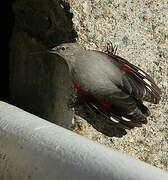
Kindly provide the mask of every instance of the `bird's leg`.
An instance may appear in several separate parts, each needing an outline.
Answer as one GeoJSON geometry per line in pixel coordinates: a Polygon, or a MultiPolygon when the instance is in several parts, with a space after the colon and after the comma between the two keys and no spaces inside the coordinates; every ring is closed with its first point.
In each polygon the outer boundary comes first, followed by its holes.
{"type": "Polygon", "coordinates": [[[67,103],[68,108],[74,108],[84,104],[84,102],[82,98],[75,93],[72,93],[74,94],[70,94],[72,95],[68,98],[67,103]]]}
{"type": "Polygon", "coordinates": [[[104,52],[106,52],[111,55],[116,55],[118,47],[117,45],[113,45],[112,42],[108,42],[106,48],[104,52]]]}
{"type": "Polygon", "coordinates": [[[77,102],[77,98],[78,98],[76,93],[72,93],[68,98],[67,96],[67,104],[68,108],[74,108],[76,106],[77,102]]]}

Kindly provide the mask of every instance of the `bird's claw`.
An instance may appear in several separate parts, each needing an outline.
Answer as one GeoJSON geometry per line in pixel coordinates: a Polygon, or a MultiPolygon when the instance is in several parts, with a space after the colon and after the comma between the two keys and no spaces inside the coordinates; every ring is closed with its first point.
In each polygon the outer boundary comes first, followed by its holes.
{"type": "Polygon", "coordinates": [[[108,42],[106,48],[107,49],[103,52],[105,52],[111,55],[116,55],[118,47],[117,45],[113,45],[112,42],[108,42]]]}

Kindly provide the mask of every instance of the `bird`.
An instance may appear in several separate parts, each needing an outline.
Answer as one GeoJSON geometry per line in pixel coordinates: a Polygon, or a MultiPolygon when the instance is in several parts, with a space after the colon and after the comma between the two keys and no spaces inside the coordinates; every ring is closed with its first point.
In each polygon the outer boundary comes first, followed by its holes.
{"type": "Polygon", "coordinates": [[[154,104],[158,104],[161,98],[161,91],[152,78],[148,74],[138,67],[132,64],[128,61],[120,56],[116,55],[116,49],[109,43],[106,51],[90,50],[85,50],[82,46],[77,43],[64,43],[52,48],[49,52],[52,54],[56,54],[62,57],[68,66],[69,72],[74,86],[78,93],[91,109],[109,121],[113,122],[115,125],[124,129],[131,129],[135,127],[142,127],[142,125],[147,123],[147,118],[150,114],[148,107],[143,104],[144,101],[149,102],[154,104]]]}

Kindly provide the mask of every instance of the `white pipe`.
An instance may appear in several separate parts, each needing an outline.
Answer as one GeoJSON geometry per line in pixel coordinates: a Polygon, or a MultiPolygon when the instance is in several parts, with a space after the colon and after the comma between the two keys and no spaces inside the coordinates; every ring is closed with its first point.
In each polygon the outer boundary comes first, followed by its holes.
{"type": "Polygon", "coordinates": [[[0,180],[78,180],[168,180],[168,174],[158,168],[149,165],[126,155],[113,150],[105,146],[92,141],[88,139],[56,125],[22,110],[16,107],[0,101],[0,180]]]}

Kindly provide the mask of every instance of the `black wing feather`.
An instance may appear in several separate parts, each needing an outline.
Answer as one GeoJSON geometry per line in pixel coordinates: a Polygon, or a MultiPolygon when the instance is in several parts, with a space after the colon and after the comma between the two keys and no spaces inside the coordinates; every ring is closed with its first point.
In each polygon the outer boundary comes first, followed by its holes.
{"type": "Polygon", "coordinates": [[[110,112],[110,114],[103,111],[103,109],[102,109],[99,107],[98,107],[91,103],[88,103],[88,105],[91,109],[97,113],[98,113],[108,120],[109,121],[110,121],[115,124],[119,127],[123,128],[124,129],[131,129],[135,127],[142,127],[142,123],[140,121],[139,123],[134,121],[128,121],[130,122],[125,121],[119,116],[115,114],[110,112]],[[110,118],[110,117],[114,119],[113,120],[111,119],[110,118]]]}
{"type": "Polygon", "coordinates": [[[145,72],[136,66],[130,63],[126,60],[120,57],[115,55],[116,56],[111,56],[118,61],[120,61],[131,70],[132,73],[128,73],[130,74],[128,75],[133,77],[132,80],[135,81],[133,80],[140,82],[140,83],[144,88],[145,86],[146,93],[146,97],[144,96],[142,100],[152,102],[150,103],[155,103],[155,104],[159,103],[160,99],[161,92],[160,88],[156,85],[153,79],[145,72]]]}

